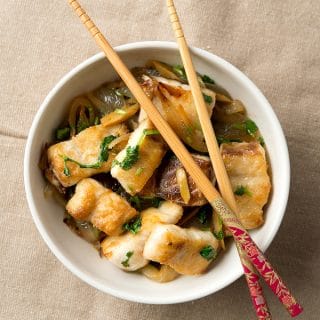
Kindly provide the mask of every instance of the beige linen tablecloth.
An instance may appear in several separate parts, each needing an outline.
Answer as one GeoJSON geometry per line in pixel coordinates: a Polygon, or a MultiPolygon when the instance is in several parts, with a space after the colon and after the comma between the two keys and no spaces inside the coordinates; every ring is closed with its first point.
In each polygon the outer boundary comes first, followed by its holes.
{"type": "MultiPolygon", "coordinates": [[[[53,85],[68,71],[81,62],[99,51],[94,43],[65,1],[55,0],[30,1],[24,0],[0,0],[0,82],[0,170],[1,184],[0,201],[1,205],[0,226],[0,319],[8,320],[21,319],[151,319],[211,319],[228,320],[255,319],[244,279],[239,280],[225,289],[211,296],[189,303],[165,306],[145,305],[123,301],[98,291],[84,283],[68,271],[51,253],[35,228],[26,202],[23,183],[23,157],[26,138],[34,116],[39,106],[53,85]]],[[[185,33],[191,44],[208,50],[228,60],[250,77],[264,93],[272,105],[281,122],[288,140],[292,167],[292,184],[288,208],[281,227],[267,254],[305,309],[301,319],[320,319],[319,274],[320,259],[319,244],[320,168],[320,124],[320,80],[320,0],[303,1],[297,0],[215,0],[176,0],[176,4],[182,17],[185,33]]],[[[143,40],[174,40],[164,0],[100,0],[95,1],[83,0],[82,4],[114,45],[143,40]]],[[[275,320],[291,318],[266,287],[266,295],[275,320]]]]}

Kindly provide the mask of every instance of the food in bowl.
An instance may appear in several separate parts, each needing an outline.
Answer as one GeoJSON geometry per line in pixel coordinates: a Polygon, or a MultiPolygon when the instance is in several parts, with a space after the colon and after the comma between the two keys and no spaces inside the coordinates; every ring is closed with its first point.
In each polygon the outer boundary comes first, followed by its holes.
{"type": "MultiPolygon", "coordinates": [[[[74,231],[98,248],[102,256],[121,269],[128,271],[140,271],[149,278],[159,282],[167,282],[176,278],[179,274],[192,275],[203,273],[225,247],[223,238],[227,235],[219,218],[207,204],[205,198],[144,113],[131,93],[120,79],[103,85],[95,90],[77,97],[71,104],[69,115],[56,131],[56,138],[44,150],[40,165],[50,185],[46,191],[57,196],[66,208],[65,223],[74,231]]],[[[255,123],[247,117],[245,107],[240,101],[232,99],[227,91],[220,87],[208,75],[198,76],[217,137],[239,208],[239,219],[248,230],[263,225],[263,207],[267,203],[271,187],[263,139],[255,123]]],[[[151,61],[144,67],[136,67],[132,71],[142,87],[166,120],[189,149],[194,159],[209,178],[215,183],[214,175],[184,69],[180,66],[171,66],[159,61],[151,61]]]]}

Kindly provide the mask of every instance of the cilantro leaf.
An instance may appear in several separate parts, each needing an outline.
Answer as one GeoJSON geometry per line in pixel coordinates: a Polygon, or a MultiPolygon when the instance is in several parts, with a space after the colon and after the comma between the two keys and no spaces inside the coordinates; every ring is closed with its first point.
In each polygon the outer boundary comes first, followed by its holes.
{"type": "Polygon", "coordinates": [[[235,138],[226,138],[222,136],[217,136],[217,140],[219,145],[223,143],[241,142],[242,142],[241,139],[235,138]]]}
{"type": "Polygon", "coordinates": [[[187,78],[185,70],[183,66],[179,65],[175,65],[174,67],[173,65],[173,70],[174,72],[182,81],[187,82],[187,78]]]}
{"type": "Polygon", "coordinates": [[[249,119],[245,121],[245,129],[249,135],[254,136],[255,134],[258,130],[258,128],[254,121],[253,121],[250,119],[249,119]]]}
{"type": "Polygon", "coordinates": [[[60,128],[56,130],[56,138],[58,141],[62,141],[68,139],[70,136],[70,128],[68,127],[64,127],[66,128],[60,128]]]}
{"type": "Polygon", "coordinates": [[[216,258],[217,254],[216,250],[210,245],[206,245],[208,246],[203,247],[200,252],[200,254],[204,259],[208,260],[208,261],[216,258]]]}
{"type": "Polygon", "coordinates": [[[123,225],[123,229],[127,231],[129,231],[134,234],[136,234],[140,231],[141,227],[141,218],[139,215],[139,217],[128,222],[123,225]]]}
{"type": "Polygon", "coordinates": [[[213,84],[215,84],[215,81],[213,79],[206,75],[205,75],[201,76],[201,77],[204,83],[213,84]]]}
{"type": "Polygon", "coordinates": [[[132,256],[134,253],[133,251],[128,251],[126,254],[126,259],[121,262],[121,264],[125,267],[129,267],[130,265],[129,266],[129,261],[132,256]]]}
{"type": "Polygon", "coordinates": [[[126,155],[124,159],[119,163],[118,163],[121,168],[125,170],[128,170],[132,168],[134,164],[138,161],[139,157],[139,147],[138,145],[136,146],[128,146],[126,149],[126,155]]]}
{"type": "Polygon", "coordinates": [[[223,240],[224,238],[224,234],[223,230],[218,230],[220,231],[216,232],[214,230],[213,234],[217,240],[223,240]]]}
{"type": "Polygon", "coordinates": [[[252,194],[248,189],[246,186],[241,185],[239,186],[238,186],[234,192],[234,194],[239,195],[237,196],[242,196],[246,194],[246,195],[251,196],[252,196],[252,194]]]}
{"type": "Polygon", "coordinates": [[[212,103],[213,102],[213,98],[211,96],[204,94],[203,95],[204,99],[206,103],[212,103]]]}
{"type": "Polygon", "coordinates": [[[103,162],[107,161],[109,156],[109,148],[108,150],[109,145],[116,137],[112,135],[111,135],[104,138],[100,146],[100,153],[97,162],[92,164],[84,164],[77,161],[67,156],[63,155],[60,156],[63,158],[64,164],[64,173],[67,177],[71,176],[70,170],[67,166],[67,162],[72,162],[76,164],[81,168],[92,168],[97,169],[102,167],[103,162]]]}

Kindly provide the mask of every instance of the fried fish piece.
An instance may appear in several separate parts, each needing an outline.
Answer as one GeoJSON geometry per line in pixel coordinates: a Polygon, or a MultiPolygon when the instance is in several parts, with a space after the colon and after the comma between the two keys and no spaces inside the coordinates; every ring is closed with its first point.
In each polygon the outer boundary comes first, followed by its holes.
{"type": "Polygon", "coordinates": [[[210,231],[203,231],[193,228],[185,229],[172,224],[168,225],[157,225],[152,231],[145,245],[143,254],[145,258],[154,261],[167,265],[174,269],[178,273],[186,275],[196,275],[204,272],[217,255],[219,247],[219,242],[210,231]]]}
{"type": "Polygon", "coordinates": [[[112,136],[117,137],[127,133],[128,132],[127,127],[123,124],[106,127],[102,125],[93,126],[84,130],[74,137],[72,139],[55,144],[48,148],[47,154],[49,167],[48,167],[46,175],[49,181],[56,182],[52,179],[55,178],[60,182],[63,187],[70,187],[83,179],[99,173],[110,171],[112,162],[119,151],[120,146],[116,146],[113,150],[109,150],[109,155],[107,161],[102,162],[100,167],[92,168],[81,168],[77,163],[70,161],[65,162],[64,157],[67,157],[82,164],[89,165],[97,163],[101,150],[101,145],[105,137],[112,136]],[[68,175],[65,170],[66,165],[69,171],[68,175]]]}
{"type": "Polygon", "coordinates": [[[104,187],[94,179],[88,178],[82,180],[77,184],[74,196],[68,201],[66,208],[68,213],[78,220],[90,221],[95,227],[109,235],[113,236],[121,234],[123,231],[123,225],[137,215],[137,211],[123,198],[111,190],[104,187]]]}
{"type": "Polygon", "coordinates": [[[122,186],[129,194],[134,195],[143,189],[144,186],[160,164],[167,150],[166,145],[159,134],[151,135],[147,135],[146,133],[154,130],[154,127],[148,118],[140,123],[137,129],[130,136],[127,146],[116,156],[115,161],[116,164],[111,168],[111,175],[116,179],[117,179],[122,186]],[[138,159],[128,168],[122,168],[120,163],[124,161],[127,155],[127,151],[130,148],[135,148],[138,146],[136,153],[138,159]]]}
{"type": "MultiPolygon", "coordinates": [[[[162,115],[182,141],[195,150],[202,152],[207,152],[207,149],[197,112],[194,102],[190,86],[177,81],[158,77],[153,77],[153,102],[162,115]]],[[[202,91],[206,101],[209,116],[211,116],[215,101],[215,93],[208,89],[203,88],[202,91]]]]}
{"type": "Polygon", "coordinates": [[[263,206],[267,203],[271,187],[270,178],[267,171],[268,167],[264,148],[257,142],[244,142],[242,143],[227,143],[221,144],[220,148],[223,160],[225,164],[232,187],[235,193],[238,210],[238,216],[241,222],[246,229],[251,229],[256,228],[262,225],[264,221],[263,216],[263,206]]]}
{"type": "Polygon", "coordinates": [[[143,253],[145,243],[153,228],[158,224],[174,224],[178,222],[182,216],[183,212],[182,207],[177,204],[168,201],[164,201],[158,208],[149,208],[141,212],[141,229],[135,234],[129,232],[123,235],[110,237],[106,238],[101,244],[102,253],[107,259],[118,267],[127,271],[134,271],[143,267],[149,263],[148,259],[144,258],[143,253]],[[127,254],[131,255],[129,261],[127,261],[127,254]]]}

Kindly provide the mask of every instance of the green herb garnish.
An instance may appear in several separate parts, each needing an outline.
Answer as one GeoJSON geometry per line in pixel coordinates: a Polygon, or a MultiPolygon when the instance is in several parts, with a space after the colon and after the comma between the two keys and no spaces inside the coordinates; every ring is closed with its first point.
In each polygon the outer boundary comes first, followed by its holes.
{"type": "Polygon", "coordinates": [[[237,196],[242,196],[246,194],[246,195],[251,196],[252,196],[252,194],[248,189],[246,186],[241,185],[239,186],[238,186],[234,192],[234,194],[239,195],[237,196]]]}
{"type": "Polygon", "coordinates": [[[88,121],[83,119],[81,120],[79,120],[77,124],[77,133],[79,133],[84,130],[88,128],[90,125],[88,121]]]}
{"type": "Polygon", "coordinates": [[[161,133],[158,130],[154,129],[144,129],[142,134],[139,140],[137,145],[140,146],[144,140],[145,138],[145,137],[154,135],[158,135],[161,133]]]}
{"type": "Polygon", "coordinates": [[[133,204],[133,205],[136,209],[140,211],[141,209],[141,202],[139,196],[135,195],[137,196],[131,196],[129,200],[130,203],[133,204]]]}
{"type": "Polygon", "coordinates": [[[68,127],[64,128],[60,128],[56,130],[56,139],[59,141],[67,140],[70,136],[70,128],[68,127]]]}
{"type": "Polygon", "coordinates": [[[256,132],[257,132],[258,128],[254,121],[253,121],[250,119],[249,119],[245,121],[245,128],[248,134],[254,137],[256,132]]]}
{"type": "Polygon", "coordinates": [[[208,260],[208,261],[213,259],[216,258],[217,254],[216,250],[210,245],[203,247],[200,252],[200,254],[204,259],[208,260]]]}
{"type": "Polygon", "coordinates": [[[200,223],[204,225],[208,223],[209,217],[211,213],[210,207],[206,206],[202,207],[201,207],[197,215],[197,217],[200,223]]]}
{"type": "Polygon", "coordinates": [[[245,130],[250,136],[255,137],[255,134],[258,130],[258,128],[254,121],[250,119],[248,119],[242,123],[236,123],[232,124],[232,128],[240,130],[245,130]]]}
{"type": "Polygon", "coordinates": [[[140,211],[150,207],[153,207],[158,208],[160,204],[163,199],[158,197],[150,196],[139,196],[135,195],[137,196],[130,196],[128,200],[133,207],[137,210],[140,211]]]}
{"type": "Polygon", "coordinates": [[[135,145],[137,146],[128,146],[126,149],[126,155],[124,159],[120,162],[115,162],[115,164],[118,164],[122,169],[127,170],[131,169],[135,163],[139,160],[139,145],[135,145]]]}
{"type": "Polygon", "coordinates": [[[126,155],[124,159],[120,162],[116,159],[113,163],[112,166],[119,165],[122,169],[127,170],[131,169],[134,165],[139,159],[139,148],[143,141],[146,136],[156,135],[160,134],[158,130],[152,129],[144,129],[142,135],[139,140],[138,144],[135,146],[128,146],[126,149],[126,155]]]}
{"type": "Polygon", "coordinates": [[[112,141],[116,139],[116,137],[112,135],[105,137],[102,142],[100,146],[100,152],[98,160],[98,161],[101,165],[103,161],[104,162],[108,160],[109,154],[109,145],[112,141]]]}
{"type": "Polygon", "coordinates": [[[64,160],[64,169],[63,171],[65,176],[67,176],[67,177],[71,176],[70,170],[69,169],[66,165],[66,162],[68,158],[66,157],[62,159],[64,160]]]}
{"type": "Polygon", "coordinates": [[[217,136],[217,140],[219,145],[223,143],[241,142],[242,142],[241,139],[235,138],[226,138],[222,136],[217,136]]]}
{"type": "Polygon", "coordinates": [[[202,79],[204,83],[213,84],[215,84],[215,81],[213,79],[206,75],[202,75],[204,76],[201,76],[201,80],[202,79]]]}
{"type": "Polygon", "coordinates": [[[97,169],[102,167],[103,162],[107,161],[109,156],[109,148],[108,150],[109,145],[116,137],[112,135],[111,135],[104,138],[100,146],[100,153],[97,162],[92,164],[83,164],[73,159],[68,157],[69,156],[61,155],[62,159],[63,157],[64,165],[64,174],[69,177],[71,174],[69,169],[67,166],[67,162],[72,162],[76,164],[81,168],[92,168],[97,169]]]}
{"type": "Polygon", "coordinates": [[[133,251],[130,251],[126,253],[126,259],[120,263],[125,267],[129,267],[130,265],[129,266],[129,261],[132,256],[134,253],[133,251]]]}
{"type": "Polygon", "coordinates": [[[188,81],[187,78],[185,70],[183,66],[179,65],[175,65],[172,67],[175,74],[182,80],[186,82],[188,81]]]}
{"type": "Polygon", "coordinates": [[[140,199],[144,202],[148,204],[148,206],[151,206],[157,208],[161,205],[160,204],[163,200],[162,198],[150,196],[141,196],[140,199]]]}
{"type": "Polygon", "coordinates": [[[139,217],[132,220],[124,224],[123,227],[124,230],[129,231],[134,234],[137,234],[141,228],[141,218],[139,215],[139,217]]]}
{"type": "Polygon", "coordinates": [[[223,240],[224,238],[224,234],[223,230],[218,230],[220,231],[216,232],[214,230],[213,234],[217,240],[223,240]]]}
{"type": "Polygon", "coordinates": [[[211,96],[204,94],[203,95],[204,99],[206,103],[212,103],[213,102],[213,98],[211,96]]]}

